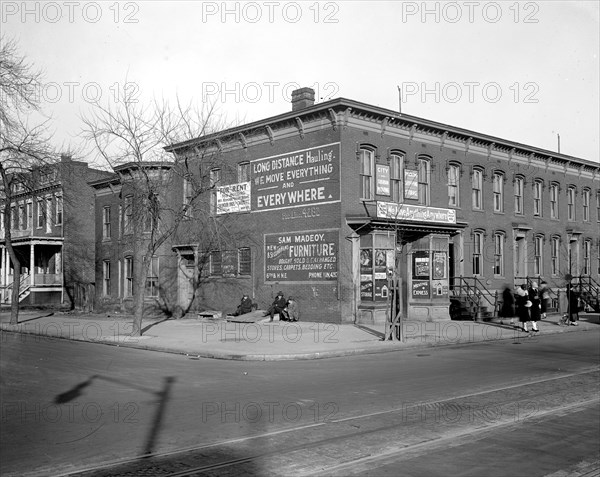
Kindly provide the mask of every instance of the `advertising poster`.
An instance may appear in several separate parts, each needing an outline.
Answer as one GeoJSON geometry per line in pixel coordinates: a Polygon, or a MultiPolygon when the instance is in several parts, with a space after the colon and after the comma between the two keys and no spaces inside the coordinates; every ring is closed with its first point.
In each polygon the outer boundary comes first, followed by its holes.
{"type": "Polygon", "coordinates": [[[258,212],[330,203],[340,201],[340,142],[327,145],[296,151],[284,154],[251,161],[251,212],[258,212]]]}
{"type": "Polygon", "coordinates": [[[420,278],[422,279],[430,277],[429,252],[425,251],[420,252],[413,252],[413,278],[420,278]]]}
{"type": "Polygon", "coordinates": [[[390,195],[390,168],[388,165],[384,165],[376,164],[376,193],[379,195],[390,195]]]}
{"type": "Polygon", "coordinates": [[[338,250],[339,230],[318,230],[265,235],[265,282],[305,282],[338,280],[338,250]]]}
{"type": "Polygon", "coordinates": [[[366,300],[373,300],[373,252],[371,248],[360,249],[360,270],[361,292],[361,299],[366,300]]]}
{"type": "Polygon", "coordinates": [[[243,182],[241,183],[233,184],[217,187],[216,194],[216,211],[217,215],[240,212],[250,212],[250,182],[243,182]]]}
{"type": "Polygon", "coordinates": [[[405,199],[418,199],[418,171],[414,170],[404,169],[404,195],[405,199]]]}
{"type": "Polygon", "coordinates": [[[432,278],[435,280],[443,279],[446,278],[446,252],[434,252],[433,257],[433,274],[432,278]]]}
{"type": "Polygon", "coordinates": [[[416,298],[429,298],[430,294],[429,285],[429,280],[412,280],[412,296],[416,298]]]}

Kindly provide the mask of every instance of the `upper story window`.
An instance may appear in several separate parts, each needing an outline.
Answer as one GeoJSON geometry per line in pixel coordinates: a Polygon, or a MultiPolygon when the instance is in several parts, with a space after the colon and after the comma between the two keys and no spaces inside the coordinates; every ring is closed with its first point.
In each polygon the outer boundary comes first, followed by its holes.
{"type": "Polygon", "coordinates": [[[591,193],[590,189],[585,189],[583,190],[582,199],[582,207],[583,219],[586,223],[590,221],[590,197],[591,193]]]}
{"type": "Polygon", "coordinates": [[[520,176],[516,176],[514,182],[514,197],[515,215],[523,215],[524,211],[524,178],[520,176]]]}
{"type": "Polygon", "coordinates": [[[543,182],[540,180],[536,180],[533,185],[533,212],[534,216],[542,216],[542,198],[543,182]]]}
{"type": "Polygon", "coordinates": [[[26,205],[22,203],[19,207],[18,227],[16,228],[20,229],[25,230],[29,227],[27,227],[26,205]]]}
{"type": "Polygon", "coordinates": [[[596,202],[597,214],[596,212],[597,217],[597,221],[600,222],[600,192],[599,190],[596,194],[596,202]]]}
{"type": "Polygon", "coordinates": [[[193,218],[192,202],[193,196],[193,185],[191,177],[184,177],[183,182],[183,205],[187,208],[185,212],[185,217],[189,218],[193,218]]]}
{"type": "Polygon", "coordinates": [[[493,194],[494,212],[504,212],[504,174],[501,172],[494,172],[493,177],[493,194]]]}
{"type": "Polygon", "coordinates": [[[210,203],[210,210],[213,215],[216,214],[217,208],[217,192],[216,188],[219,186],[221,179],[221,169],[211,169],[210,172],[210,186],[211,190],[210,203]]]}
{"type": "Polygon", "coordinates": [[[133,222],[133,195],[127,195],[125,199],[123,218],[123,234],[127,234],[132,232],[133,222]]]}
{"type": "Polygon", "coordinates": [[[429,158],[419,157],[417,161],[418,163],[418,185],[419,203],[422,205],[429,205],[430,201],[430,181],[431,167],[429,158]]]}
{"type": "Polygon", "coordinates": [[[63,219],[63,200],[62,196],[55,196],[55,225],[62,225],[63,219]]]}
{"type": "Polygon", "coordinates": [[[574,186],[569,186],[567,190],[567,219],[570,221],[574,221],[576,216],[575,211],[575,200],[576,190],[574,186]]]}
{"type": "Polygon", "coordinates": [[[41,199],[38,199],[36,203],[37,209],[37,228],[43,228],[45,225],[45,200],[40,198],[41,199]]]}
{"type": "Polygon", "coordinates": [[[250,164],[249,162],[246,162],[238,164],[237,169],[237,176],[238,182],[246,182],[250,181],[250,164]]]}
{"type": "Polygon", "coordinates": [[[550,217],[554,219],[559,219],[559,185],[555,183],[550,185],[550,217]]]}
{"type": "Polygon", "coordinates": [[[45,185],[55,181],[56,179],[56,172],[55,168],[50,170],[40,171],[39,176],[39,181],[40,185],[45,185]]]}
{"type": "Polygon", "coordinates": [[[390,171],[391,193],[392,201],[397,202],[402,202],[403,193],[402,190],[402,178],[403,162],[404,158],[401,154],[393,153],[390,157],[390,171]]]}
{"type": "Polygon", "coordinates": [[[457,164],[449,164],[447,171],[448,200],[448,205],[451,207],[459,207],[460,203],[459,202],[460,192],[459,188],[460,170],[460,166],[457,164]]]}
{"type": "Polygon", "coordinates": [[[374,150],[364,149],[360,149],[360,200],[374,200],[374,181],[373,174],[375,158],[374,150]]]}
{"type": "Polygon", "coordinates": [[[473,169],[472,176],[472,208],[475,210],[482,210],[483,208],[482,196],[483,188],[483,170],[478,168],[473,169]]]}
{"type": "Polygon", "coordinates": [[[102,217],[103,223],[103,239],[110,239],[111,237],[111,210],[110,206],[105,206],[103,209],[103,213],[102,217]]]}

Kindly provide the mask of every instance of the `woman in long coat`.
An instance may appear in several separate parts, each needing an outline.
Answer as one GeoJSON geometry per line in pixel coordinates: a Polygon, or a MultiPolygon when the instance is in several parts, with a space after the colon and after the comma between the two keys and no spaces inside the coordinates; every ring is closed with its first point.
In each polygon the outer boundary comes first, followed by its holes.
{"type": "Polygon", "coordinates": [[[510,318],[510,324],[512,325],[514,324],[515,308],[514,304],[515,304],[514,296],[510,287],[506,286],[502,294],[503,301],[501,310],[500,311],[500,316],[503,318],[510,318]]]}
{"type": "Polygon", "coordinates": [[[515,297],[516,313],[522,326],[522,331],[528,332],[527,326],[527,322],[530,321],[529,307],[526,306],[528,301],[528,296],[526,291],[524,287],[518,286],[515,292],[515,297]]]}
{"type": "Polygon", "coordinates": [[[532,286],[529,288],[528,295],[529,301],[531,302],[530,313],[530,320],[532,323],[532,327],[534,332],[539,332],[539,329],[537,327],[537,323],[541,318],[541,297],[538,288],[537,282],[532,282],[532,286]]]}

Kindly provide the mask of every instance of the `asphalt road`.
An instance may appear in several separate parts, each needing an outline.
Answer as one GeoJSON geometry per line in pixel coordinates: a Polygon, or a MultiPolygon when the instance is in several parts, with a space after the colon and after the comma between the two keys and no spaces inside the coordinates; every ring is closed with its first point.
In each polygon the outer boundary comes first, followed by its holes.
{"type": "Polygon", "coordinates": [[[408,350],[392,353],[310,361],[248,362],[208,360],[104,345],[6,333],[1,333],[1,400],[2,406],[0,468],[2,475],[57,475],[88,469],[86,475],[361,475],[562,475],[598,465],[600,444],[599,374],[600,330],[452,347],[408,350]],[[99,469],[105,462],[122,463],[105,471],[99,469]]]}

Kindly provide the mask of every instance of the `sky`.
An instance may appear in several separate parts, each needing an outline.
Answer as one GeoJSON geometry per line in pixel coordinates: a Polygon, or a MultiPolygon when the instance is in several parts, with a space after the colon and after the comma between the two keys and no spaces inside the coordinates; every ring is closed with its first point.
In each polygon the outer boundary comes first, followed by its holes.
{"type": "Polygon", "coordinates": [[[561,153],[600,163],[599,48],[600,41],[599,2],[569,1],[434,2],[318,1],[283,2],[113,1],[102,2],[71,1],[43,2],[1,1],[1,34],[17,40],[20,52],[44,72],[45,87],[38,91],[45,113],[52,117],[53,139],[59,148],[83,150],[87,156],[95,154],[83,141],[81,116],[88,113],[93,102],[113,103],[124,86],[144,103],[154,98],[179,99],[196,104],[216,102],[220,113],[231,123],[249,122],[291,111],[291,92],[298,87],[313,87],[318,102],[342,97],[553,151],[561,153]]]}

